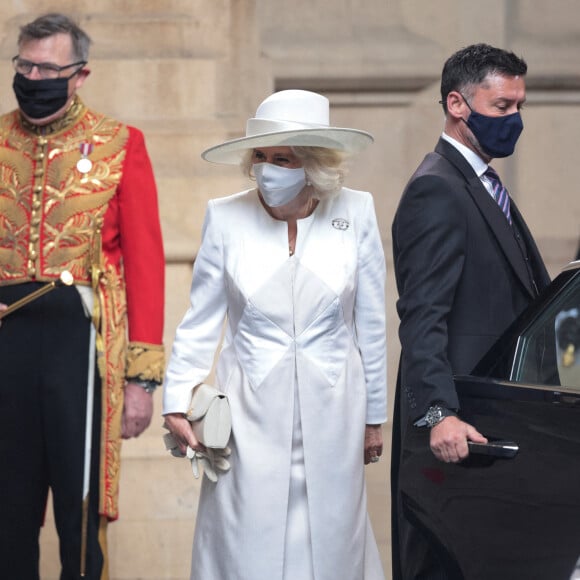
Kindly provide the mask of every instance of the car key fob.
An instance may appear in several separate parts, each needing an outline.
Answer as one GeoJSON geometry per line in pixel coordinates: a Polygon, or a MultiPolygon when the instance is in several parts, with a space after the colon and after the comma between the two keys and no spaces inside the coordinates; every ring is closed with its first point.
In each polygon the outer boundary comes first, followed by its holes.
{"type": "Polygon", "coordinates": [[[477,443],[472,441],[468,441],[469,452],[475,454],[489,455],[497,457],[512,458],[519,452],[519,446],[514,441],[491,441],[487,443],[477,443]]]}

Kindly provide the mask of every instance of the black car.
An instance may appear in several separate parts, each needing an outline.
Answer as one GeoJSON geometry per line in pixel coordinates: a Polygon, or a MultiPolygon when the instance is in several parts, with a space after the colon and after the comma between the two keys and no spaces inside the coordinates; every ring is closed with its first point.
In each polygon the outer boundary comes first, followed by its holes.
{"type": "Polygon", "coordinates": [[[453,580],[567,580],[580,577],[580,569],[575,568],[580,556],[580,262],[572,262],[508,330],[469,376],[456,376],[455,381],[461,404],[460,416],[475,427],[490,440],[490,445],[471,449],[469,457],[459,464],[445,464],[435,459],[428,446],[429,430],[416,428],[411,435],[413,441],[401,463],[400,484],[405,512],[425,533],[453,572],[453,580]]]}

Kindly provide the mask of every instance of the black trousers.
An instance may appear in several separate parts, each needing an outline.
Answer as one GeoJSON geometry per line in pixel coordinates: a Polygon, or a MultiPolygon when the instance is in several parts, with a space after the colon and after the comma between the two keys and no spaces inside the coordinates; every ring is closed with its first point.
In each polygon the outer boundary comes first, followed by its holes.
{"type": "Polygon", "coordinates": [[[430,540],[413,523],[405,513],[399,490],[399,472],[403,454],[404,429],[403,425],[407,426],[408,420],[401,402],[400,371],[401,365],[399,361],[399,373],[397,379],[397,388],[395,395],[392,435],[391,475],[391,524],[392,556],[392,580],[463,580],[463,576],[457,566],[441,555],[435,548],[436,542],[430,540]]]}
{"type": "MultiPolygon", "coordinates": [[[[59,540],[62,580],[76,579],[80,577],[82,498],[90,322],[84,313],[79,294],[74,287],[60,287],[28,304],[4,318],[0,330],[0,576],[12,580],[34,580],[39,578],[39,532],[44,520],[49,487],[52,493],[55,522],[59,540]]],[[[85,579],[99,580],[103,565],[103,555],[98,541],[99,437],[101,410],[100,381],[97,375],[95,385],[88,538],[85,579]]],[[[0,301],[9,304],[41,286],[37,282],[0,288],[0,301]]]]}

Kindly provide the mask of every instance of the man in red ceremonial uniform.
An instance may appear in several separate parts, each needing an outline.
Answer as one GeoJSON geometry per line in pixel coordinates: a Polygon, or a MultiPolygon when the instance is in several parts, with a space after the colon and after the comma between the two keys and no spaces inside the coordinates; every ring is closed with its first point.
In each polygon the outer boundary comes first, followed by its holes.
{"type": "Polygon", "coordinates": [[[59,287],[3,317],[0,334],[0,576],[12,580],[38,579],[38,534],[44,518],[48,489],[52,492],[62,567],[61,580],[84,576],[91,579],[107,578],[106,522],[116,519],[121,438],[137,437],[150,423],[153,408],[152,391],[163,380],[164,358],[162,343],[164,293],[164,258],[154,176],[141,131],[88,109],[76,94],[89,75],[87,66],[90,38],[67,16],[49,13],[20,28],[13,86],[19,109],[0,117],[0,302],[9,305],[69,272],[74,276],[74,285],[59,287]],[[87,424],[93,436],[84,437],[87,424]]]}

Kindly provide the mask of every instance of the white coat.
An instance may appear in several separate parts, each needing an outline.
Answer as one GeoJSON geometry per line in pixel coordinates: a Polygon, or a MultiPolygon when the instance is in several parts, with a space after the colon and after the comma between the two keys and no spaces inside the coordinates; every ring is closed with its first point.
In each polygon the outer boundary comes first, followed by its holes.
{"type": "Polygon", "coordinates": [[[371,194],[343,188],[336,196],[320,201],[312,215],[299,221],[295,254],[289,258],[287,223],[272,218],[263,208],[255,189],[208,202],[201,247],[195,262],[190,307],[177,331],[164,386],[164,414],[188,410],[192,387],[208,378],[227,314],[225,337],[216,368],[217,386],[229,395],[233,418],[231,469],[214,484],[204,478],[198,512],[192,560],[192,578],[207,580],[282,580],[293,432],[294,403],[299,400],[313,567],[316,580],[375,580],[383,578],[375,540],[368,522],[363,459],[365,425],[386,422],[386,340],[384,291],[385,271],[384,256],[371,194]]]}

